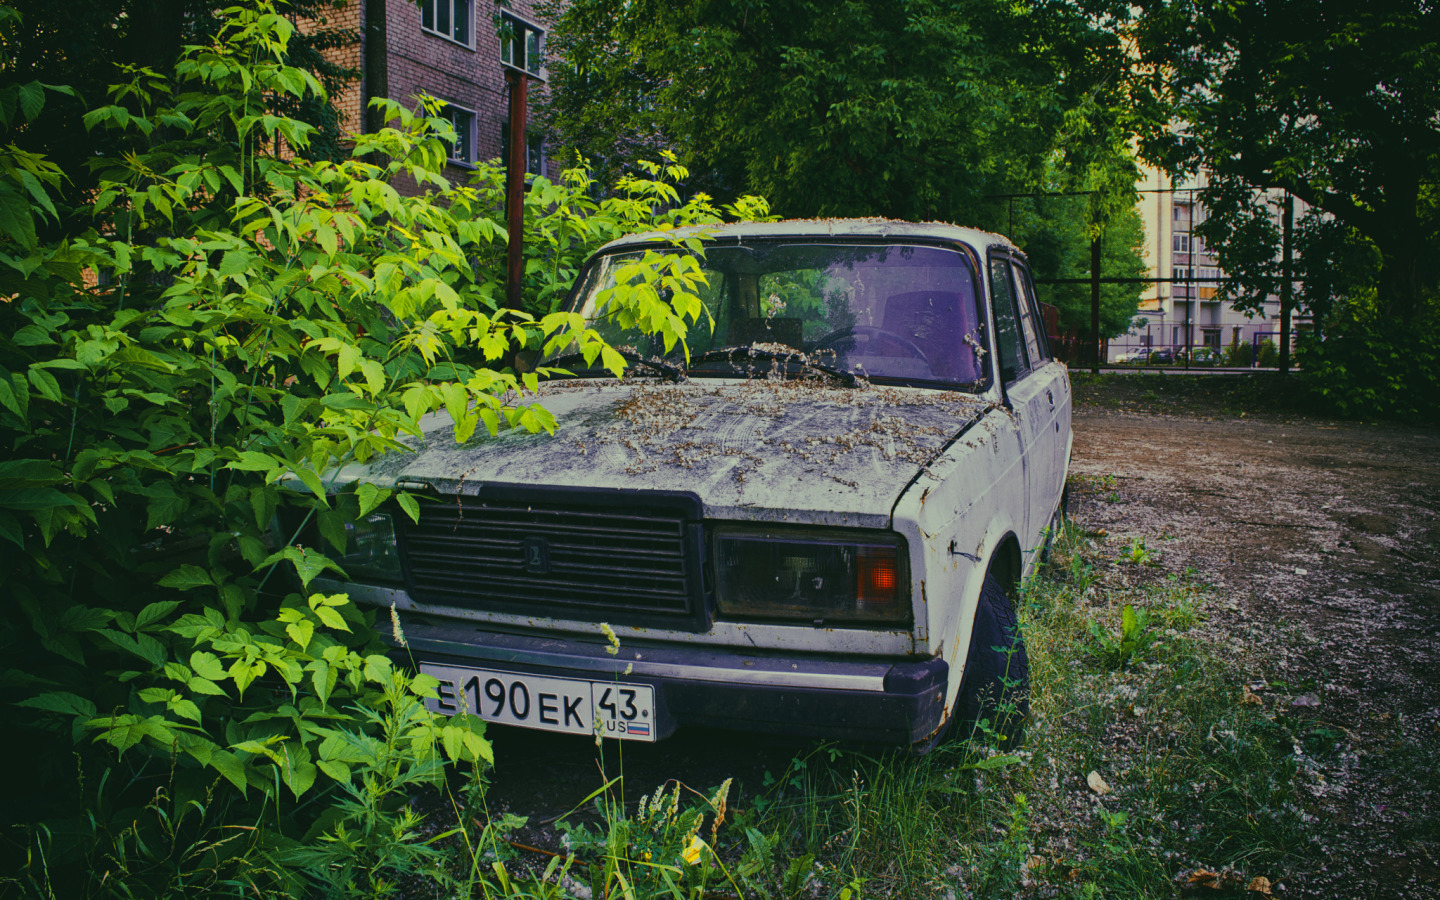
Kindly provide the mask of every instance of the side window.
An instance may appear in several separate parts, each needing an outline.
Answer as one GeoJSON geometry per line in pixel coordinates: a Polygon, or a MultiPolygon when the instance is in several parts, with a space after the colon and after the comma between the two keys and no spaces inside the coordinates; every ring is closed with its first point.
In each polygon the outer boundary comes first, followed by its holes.
{"type": "Polygon", "coordinates": [[[1032,366],[1038,366],[1045,360],[1046,356],[1043,339],[1043,324],[1038,317],[1032,289],[1029,282],[1028,274],[1020,264],[1016,263],[1013,267],[1017,288],[1017,297],[1025,343],[1032,366]]]}
{"type": "Polygon", "coordinates": [[[1011,264],[1003,258],[991,257],[990,262],[990,281],[996,324],[996,348],[1003,382],[1008,385],[1029,371],[1021,329],[1017,316],[1015,285],[1011,264]]]}

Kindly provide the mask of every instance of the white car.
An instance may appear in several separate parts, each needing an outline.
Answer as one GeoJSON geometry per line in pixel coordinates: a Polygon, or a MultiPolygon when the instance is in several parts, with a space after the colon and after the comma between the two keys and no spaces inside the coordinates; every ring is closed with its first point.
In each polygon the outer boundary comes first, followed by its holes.
{"type": "Polygon", "coordinates": [[[443,683],[433,708],[531,728],[651,741],[695,724],[925,746],[983,715],[1004,735],[1014,735],[1027,710],[1028,668],[1008,593],[1032,569],[1059,514],[1071,446],[1071,392],[1066,367],[1050,357],[1026,258],[1001,236],[945,224],[835,220],[713,226],[701,262],[709,281],[701,296],[716,324],[703,320],[689,333],[689,355],[607,321],[604,294],[627,257],[670,244],[674,234],[626,237],[598,251],[578,279],[569,303],[635,361],[621,380],[573,355],[544,360],[576,375],[542,384],[541,400],[559,422],[554,435],[507,432],[455,444],[447,416],[433,416],[413,454],[393,454],[344,475],[429,496],[418,522],[382,511],[363,523],[344,565],[352,582],[327,586],[400,613],[410,656],[443,683]]]}

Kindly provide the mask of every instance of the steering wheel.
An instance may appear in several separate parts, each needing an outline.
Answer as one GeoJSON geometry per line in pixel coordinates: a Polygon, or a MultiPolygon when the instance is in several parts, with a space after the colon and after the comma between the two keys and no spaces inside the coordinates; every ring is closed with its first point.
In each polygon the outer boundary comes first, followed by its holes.
{"type": "Polygon", "coordinates": [[[925,352],[909,338],[899,333],[875,326],[863,325],[856,325],[833,332],[822,338],[814,345],[816,350],[836,344],[848,337],[864,334],[868,338],[881,338],[888,339],[901,346],[913,356],[923,362],[928,368],[931,364],[925,352]]]}

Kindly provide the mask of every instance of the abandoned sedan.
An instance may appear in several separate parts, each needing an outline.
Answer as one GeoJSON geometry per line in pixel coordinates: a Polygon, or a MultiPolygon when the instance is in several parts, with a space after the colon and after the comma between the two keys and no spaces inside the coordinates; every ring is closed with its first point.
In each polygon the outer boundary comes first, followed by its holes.
{"type": "Polygon", "coordinates": [[[623,380],[587,363],[571,346],[540,362],[574,374],[542,383],[539,399],[558,422],[553,435],[509,431],[456,444],[445,415],[431,416],[413,454],[391,454],[345,475],[430,496],[417,522],[380,512],[368,518],[345,560],[351,598],[398,610],[410,657],[442,682],[434,709],[472,712],[492,722],[580,734],[654,741],[690,724],[927,746],[963,724],[985,718],[1003,735],[1013,736],[1027,709],[1027,662],[1008,593],[1030,569],[1059,515],[1070,449],[1070,387],[1064,365],[1051,360],[1026,259],[1003,237],[949,225],[837,220],[715,226],[698,261],[706,276],[705,311],[682,346],[621,328],[606,301],[627,261],[650,249],[671,249],[673,236],[634,236],[611,243],[589,260],[568,302],[632,362],[623,380]]]}

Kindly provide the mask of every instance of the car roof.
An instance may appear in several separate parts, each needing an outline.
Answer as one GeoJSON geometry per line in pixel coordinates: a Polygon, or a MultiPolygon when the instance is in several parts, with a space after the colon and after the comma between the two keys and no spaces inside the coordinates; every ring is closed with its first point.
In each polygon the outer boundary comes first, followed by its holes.
{"type": "Polygon", "coordinates": [[[831,218],[827,219],[798,219],[773,222],[745,222],[685,227],[663,232],[656,231],[624,236],[605,245],[601,251],[701,235],[714,239],[827,238],[848,238],[869,239],[882,238],[961,242],[978,249],[997,244],[1012,250],[1018,250],[1013,243],[1001,235],[943,222],[913,222],[881,218],[831,218]]]}

